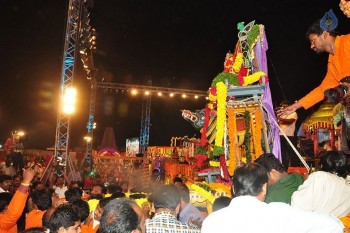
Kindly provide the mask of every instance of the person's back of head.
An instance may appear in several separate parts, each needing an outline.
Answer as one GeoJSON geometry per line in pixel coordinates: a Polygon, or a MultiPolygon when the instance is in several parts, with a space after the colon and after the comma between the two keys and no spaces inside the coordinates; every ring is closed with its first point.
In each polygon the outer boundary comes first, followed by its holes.
{"type": "Polygon", "coordinates": [[[321,158],[321,168],[320,170],[332,173],[344,178],[347,176],[347,160],[346,156],[343,152],[334,150],[332,150],[324,153],[324,154],[321,158]]]}
{"type": "Polygon", "coordinates": [[[122,192],[123,191],[121,186],[114,184],[110,184],[107,189],[107,192],[111,194],[112,194],[118,191],[122,192]]]}
{"type": "Polygon", "coordinates": [[[249,196],[258,196],[264,189],[264,185],[266,189],[266,185],[268,181],[268,177],[266,169],[262,166],[258,164],[252,163],[254,164],[249,164],[238,167],[236,169],[233,176],[233,181],[234,193],[235,197],[248,195],[249,196]]]}
{"type": "Polygon", "coordinates": [[[82,198],[83,191],[79,188],[75,187],[76,188],[70,188],[64,193],[66,201],[68,201],[70,203],[75,202],[73,201],[78,200],[82,198]]]}
{"type": "Polygon", "coordinates": [[[267,172],[271,172],[272,168],[273,169],[281,173],[285,172],[285,169],[281,162],[271,153],[264,153],[253,162],[261,165],[265,168],[267,172]]]}
{"type": "MultiPolygon", "coordinates": [[[[75,207],[74,207],[70,204],[63,204],[59,206],[58,206],[51,216],[49,221],[49,225],[50,233],[54,233],[58,232],[62,229],[66,229],[68,231],[69,226],[70,227],[75,227],[76,223],[80,223],[80,221],[79,216],[75,207]]],[[[79,225],[76,226],[79,227],[79,225]]]]}
{"type": "Polygon", "coordinates": [[[190,201],[190,193],[189,188],[185,185],[187,184],[177,182],[176,184],[175,182],[175,186],[179,189],[181,199],[186,203],[189,203],[190,201]]]}
{"type": "Polygon", "coordinates": [[[181,197],[180,198],[180,193],[178,189],[175,185],[164,185],[155,191],[152,196],[153,204],[156,211],[161,208],[166,208],[171,210],[175,210],[179,206],[181,197]]]}
{"type": "Polygon", "coordinates": [[[33,227],[28,229],[27,229],[21,232],[22,233],[47,233],[47,229],[42,227],[33,227]]]}
{"type": "Polygon", "coordinates": [[[72,205],[76,208],[81,222],[84,222],[89,215],[90,211],[89,206],[87,202],[81,199],[77,199],[72,202],[72,205]]]}
{"type": "Polygon", "coordinates": [[[221,209],[226,207],[229,206],[230,203],[232,199],[229,197],[225,196],[221,196],[217,198],[216,198],[214,202],[213,203],[213,212],[214,212],[221,209]]]}
{"type": "Polygon", "coordinates": [[[112,200],[103,208],[103,212],[100,223],[99,228],[97,232],[102,233],[130,233],[135,230],[139,229],[139,218],[137,214],[134,210],[132,206],[133,202],[125,198],[117,199],[112,200]]]}
{"type": "Polygon", "coordinates": [[[33,202],[37,208],[38,209],[44,211],[42,210],[46,210],[51,207],[52,203],[52,199],[51,194],[50,192],[44,189],[42,190],[35,190],[35,191],[31,193],[31,197],[33,201],[33,202]]]}

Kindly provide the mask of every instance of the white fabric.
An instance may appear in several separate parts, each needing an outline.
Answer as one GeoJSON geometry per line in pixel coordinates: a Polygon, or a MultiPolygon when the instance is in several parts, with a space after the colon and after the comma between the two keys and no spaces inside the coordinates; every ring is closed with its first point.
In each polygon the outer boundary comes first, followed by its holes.
{"type": "Polygon", "coordinates": [[[6,192],[10,192],[8,190],[6,191],[0,187],[0,193],[6,192]]]}
{"type": "MultiPolygon", "coordinates": [[[[279,125],[281,129],[286,135],[286,136],[290,136],[290,137],[294,136],[296,122],[298,118],[298,116],[296,112],[293,113],[289,115],[282,119],[294,119],[295,121],[291,124],[287,125],[289,124],[281,124],[279,125]]],[[[281,132],[280,135],[282,135],[281,132]]]]}
{"type": "Polygon", "coordinates": [[[233,199],[228,207],[221,209],[210,214],[203,222],[201,233],[256,233],[329,233],[342,233],[344,228],[342,223],[336,218],[332,216],[309,212],[294,208],[284,203],[279,203],[277,202],[268,204],[260,201],[256,198],[251,196],[241,196],[233,199]]]}
{"type": "Polygon", "coordinates": [[[66,191],[69,189],[65,186],[61,187],[63,188],[57,187],[55,187],[55,193],[58,194],[59,198],[65,198],[65,191],[66,191]]]}
{"type": "Polygon", "coordinates": [[[322,171],[318,171],[310,174],[310,175],[301,186],[299,186],[298,190],[293,193],[291,201],[291,205],[299,208],[305,210],[334,215],[336,217],[343,217],[347,215],[350,211],[350,186],[345,179],[331,173],[322,171]]]}

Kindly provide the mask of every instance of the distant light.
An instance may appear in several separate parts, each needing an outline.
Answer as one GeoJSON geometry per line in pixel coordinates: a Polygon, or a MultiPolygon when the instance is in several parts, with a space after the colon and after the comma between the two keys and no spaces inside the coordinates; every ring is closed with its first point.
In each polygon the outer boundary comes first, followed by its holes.
{"type": "Polygon", "coordinates": [[[157,93],[158,96],[162,96],[162,93],[160,92],[157,93]]]}
{"type": "Polygon", "coordinates": [[[17,132],[17,135],[20,136],[24,136],[25,134],[25,132],[24,131],[21,131],[17,132]]]}
{"type": "Polygon", "coordinates": [[[97,123],[95,121],[93,124],[93,129],[96,129],[97,125],[97,123]]]}
{"type": "Polygon", "coordinates": [[[182,94],[182,98],[186,98],[187,97],[186,94],[182,94]]]}
{"type": "Polygon", "coordinates": [[[0,148],[3,148],[3,145],[0,144],[0,148]]]}
{"type": "Polygon", "coordinates": [[[75,88],[66,88],[63,97],[63,112],[67,114],[71,114],[75,111],[76,95],[77,92],[75,88]]]}
{"type": "Polygon", "coordinates": [[[170,93],[169,95],[170,97],[174,97],[174,93],[170,93]]]}
{"type": "Polygon", "coordinates": [[[88,136],[86,136],[83,138],[87,141],[85,142],[89,142],[88,143],[92,141],[92,137],[88,136]]]}
{"type": "Polygon", "coordinates": [[[132,95],[136,95],[138,93],[136,89],[132,89],[131,92],[132,95]]]}
{"type": "Polygon", "coordinates": [[[146,96],[150,95],[150,92],[149,91],[145,91],[145,95],[148,95],[146,96]]]}
{"type": "Polygon", "coordinates": [[[195,95],[194,98],[197,99],[199,98],[198,95],[195,95]]]}
{"type": "Polygon", "coordinates": [[[210,98],[208,97],[204,98],[207,100],[210,98]]]}

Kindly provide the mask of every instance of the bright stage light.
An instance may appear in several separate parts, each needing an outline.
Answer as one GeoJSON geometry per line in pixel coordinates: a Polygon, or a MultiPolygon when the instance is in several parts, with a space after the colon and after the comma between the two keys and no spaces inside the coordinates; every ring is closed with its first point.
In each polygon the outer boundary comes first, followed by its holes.
{"type": "Polygon", "coordinates": [[[186,98],[187,97],[186,94],[182,94],[182,98],[186,98]]]}
{"type": "Polygon", "coordinates": [[[75,88],[66,88],[63,97],[63,113],[70,114],[71,114],[75,111],[76,95],[77,92],[75,88]]]}
{"type": "Polygon", "coordinates": [[[145,95],[147,96],[151,94],[150,93],[149,91],[145,91],[145,95]]]}
{"type": "Polygon", "coordinates": [[[194,98],[197,99],[199,98],[198,95],[195,95],[194,98]]]}
{"type": "Polygon", "coordinates": [[[85,136],[84,138],[86,141],[88,143],[92,141],[92,137],[88,136],[85,136]]]}
{"type": "Polygon", "coordinates": [[[136,95],[138,93],[136,89],[132,89],[131,92],[132,95],[136,95]]]}
{"type": "Polygon", "coordinates": [[[170,93],[169,96],[172,97],[174,96],[174,93],[170,93]]]}
{"type": "Polygon", "coordinates": [[[162,96],[162,93],[160,92],[157,93],[158,96],[162,96]]]}

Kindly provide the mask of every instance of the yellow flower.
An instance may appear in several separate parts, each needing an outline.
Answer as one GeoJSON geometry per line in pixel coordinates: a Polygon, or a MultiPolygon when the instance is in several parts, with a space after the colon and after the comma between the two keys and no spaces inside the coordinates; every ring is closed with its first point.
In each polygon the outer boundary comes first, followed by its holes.
{"type": "Polygon", "coordinates": [[[259,80],[261,76],[266,76],[266,74],[264,72],[260,71],[258,72],[257,72],[251,75],[247,76],[246,76],[243,78],[244,80],[243,86],[246,86],[253,83],[258,81],[259,80]]]}
{"type": "Polygon", "coordinates": [[[243,63],[243,57],[242,53],[237,53],[234,64],[233,65],[233,69],[235,73],[238,73],[240,70],[243,63]]]}
{"type": "Polygon", "coordinates": [[[224,134],[225,121],[226,117],[226,103],[227,93],[227,89],[226,85],[222,82],[218,82],[216,85],[217,91],[217,100],[218,98],[217,105],[217,119],[216,132],[215,145],[219,147],[222,147],[222,142],[224,134]]]}

